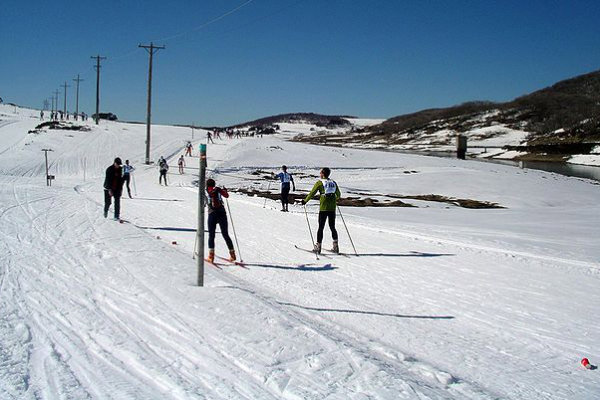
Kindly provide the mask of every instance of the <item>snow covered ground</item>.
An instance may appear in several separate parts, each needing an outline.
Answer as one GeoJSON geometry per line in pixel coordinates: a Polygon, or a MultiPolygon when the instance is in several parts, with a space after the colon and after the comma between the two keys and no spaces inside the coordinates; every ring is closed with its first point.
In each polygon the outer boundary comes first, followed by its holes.
{"type": "MultiPolygon", "coordinates": [[[[256,170],[276,172],[281,164],[287,164],[299,190],[309,191],[321,166],[330,166],[344,196],[361,196],[357,193],[431,194],[494,202],[504,209],[467,209],[445,203],[408,199],[413,208],[343,208],[344,218],[360,256],[316,256],[294,248],[312,246],[303,208],[291,204],[289,213],[281,213],[277,202],[233,193],[229,202],[245,268],[227,264],[222,270],[206,265],[205,288],[196,287],[196,262],[193,258],[198,193],[194,184],[198,157],[186,157],[186,174],[178,175],[176,161],[192,134],[190,128],[153,126],[152,160],[162,155],[170,158],[169,186],[159,186],[156,166],[143,166],[145,131],[144,125],[104,122],[88,131],[53,130],[27,135],[40,121],[3,107],[0,128],[0,398],[197,399],[233,398],[336,399],[493,399],[591,399],[600,397],[599,370],[584,370],[578,362],[585,356],[596,366],[600,357],[600,309],[599,185],[590,181],[493,164],[371,151],[322,147],[286,141],[296,128],[289,123],[278,136],[217,141],[208,146],[209,174],[227,188],[269,188],[268,181],[257,181],[256,170]],[[136,169],[132,197],[121,200],[124,223],[102,218],[102,174],[115,156],[131,160],[136,169]],[[50,173],[57,176],[52,187],[45,187],[43,148],[52,148],[50,173]]],[[[340,218],[337,223],[343,253],[354,253],[340,218]]],[[[308,208],[311,227],[315,230],[317,206],[314,200],[308,208]]],[[[217,236],[217,254],[226,255],[224,242],[217,236]]],[[[205,132],[195,130],[194,146],[205,139],[205,132]]],[[[324,248],[332,245],[326,228],[324,248]]],[[[298,131],[311,131],[309,126],[298,126],[298,131]]]]}
{"type": "Polygon", "coordinates": [[[576,155],[571,157],[568,161],[570,163],[576,164],[589,165],[600,166],[600,146],[595,146],[591,153],[586,155],[576,155]]]}

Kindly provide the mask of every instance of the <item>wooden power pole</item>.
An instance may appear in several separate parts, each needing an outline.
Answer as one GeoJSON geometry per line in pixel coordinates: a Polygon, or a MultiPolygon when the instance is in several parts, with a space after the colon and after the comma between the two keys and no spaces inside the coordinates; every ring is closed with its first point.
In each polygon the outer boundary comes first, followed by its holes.
{"type": "Polygon", "coordinates": [[[67,87],[71,87],[68,85],[67,84],[65,80],[65,83],[62,85],[61,85],[64,89],[64,107],[63,111],[65,115],[65,119],[66,118],[67,110],[67,87]]]}
{"type": "Polygon", "coordinates": [[[151,127],[151,104],[152,82],[152,75],[153,57],[154,53],[161,49],[165,49],[165,46],[154,46],[151,41],[150,45],[139,45],[138,47],[143,48],[148,52],[149,56],[148,88],[147,105],[147,124],[146,151],[145,162],[147,165],[150,164],[150,149],[151,127]]]}
{"type": "Polygon", "coordinates": [[[101,69],[100,62],[101,60],[106,59],[106,57],[102,57],[99,55],[95,56],[91,56],[92,59],[96,59],[96,64],[95,68],[97,72],[96,93],[96,111],[95,116],[96,116],[95,120],[97,125],[98,125],[99,119],[99,93],[100,85],[99,87],[100,75],[100,67],[101,69]]]}
{"type": "Polygon", "coordinates": [[[79,92],[79,87],[80,81],[84,81],[84,79],[80,79],[80,75],[78,74],[76,79],[74,79],[72,80],[76,82],[76,105],[75,118],[77,121],[79,112],[78,110],[79,92]]]}
{"type": "MultiPolygon", "coordinates": [[[[58,114],[58,104],[59,98],[58,96],[60,92],[58,89],[54,91],[55,99],[55,113],[58,114]]],[[[58,118],[58,116],[54,116],[56,117],[57,120],[58,118]]]]}

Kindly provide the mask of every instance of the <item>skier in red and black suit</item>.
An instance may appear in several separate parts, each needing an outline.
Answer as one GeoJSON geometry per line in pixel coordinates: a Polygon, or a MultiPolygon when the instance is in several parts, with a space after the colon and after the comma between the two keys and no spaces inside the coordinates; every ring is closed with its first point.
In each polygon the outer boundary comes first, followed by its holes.
{"type": "Polygon", "coordinates": [[[121,167],[122,163],[121,158],[116,157],[113,164],[106,169],[106,174],[104,184],[104,197],[105,201],[104,212],[104,217],[107,217],[109,208],[111,204],[111,197],[114,198],[114,219],[118,220],[120,216],[120,200],[122,193],[122,189],[124,181],[121,167]]]}
{"type": "Polygon", "coordinates": [[[228,198],[229,194],[225,188],[216,187],[216,182],[212,179],[208,179],[206,183],[208,214],[208,225],[209,235],[208,244],[209,250],[208,259],[210,262],[214,262],[215,252],[215,234],[217,223],[219,226],[223,237],[229,250],[230,257],[230,261],[236,261],[236,256],[233,243],[228,233],[228,223],[227,216],[223,202],[223,197],[228,198]]]}

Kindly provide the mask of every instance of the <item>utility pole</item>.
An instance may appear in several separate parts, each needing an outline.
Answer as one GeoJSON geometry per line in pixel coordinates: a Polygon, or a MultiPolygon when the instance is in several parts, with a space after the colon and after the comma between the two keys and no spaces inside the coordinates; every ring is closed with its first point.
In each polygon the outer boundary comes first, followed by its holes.
{"type": "Polygon", "coordinates": [[[47,153],[48,155],[48,151],[54,151],[51,149],[42,149],[43,152],[45,152],[45,156],[46,172],[46,178],[47,186],[51,186],[51,180],[54,179],[54,176],[50,176],[48,173],[48,158],[47,153]]]}
{"type": "Polygon", "coordinates": [[[55,99],[54,94],[52,94],[51,101],[52,109],[51,107],[51,112],[54,113],[54,105],[55,105],[54,101],[55,99]]]}
{"type": "Polygon", "coordinates": [[[96,59],[96,64],[95,68],[97,72],[96,94],[96,117],[95,119],[97,126],[99,122],[99,91],[100,71],[100,67],[101,69],[100,62],[101,60],[106,59],[106,57],[102,57],[99,55],[95,56],[91,56],[92,59],[96,59]]]}
{"type": "Polygon", "coordinates": [[[67,86],[66,80],[64,84],[65,85],[61,85],[64,89],[64,112],[66,118],[67,110],[67,87],[71,87],[68,85],[67,86]]]}
{"type": "Polygon", "coordinates": [[[149,56],[149,64],[148,85],[147,108],[147,127],[146,150],[146,157],[145,162],[147,165],[150,164],[150,149],[151,127],[151,104],[152,82],[152,73],[153,57],[154,53],[161,49],[165,49],[165,46],[154,46],[152,42],[148,45],[138,45],[138,47],[143,48],[148,52],[149,56]]]}
{"type": "Polygon", "coordinates": [[[79,87],[80,81],[84,81],[84,79],[80,79],[80,75],[78,74],[76,79],[74,79],[72,80],[76,82],[76,105],[75,118],[77,121],[79,112],[78,109],[79,91],[79,87]]]}
{"type": "MultiPolygon", "coordinates": [[[[55,98],[55,113],[58,114],[58,100],[59,100],[58,96],[60,92],[59,90],[55,90],[54,92],[55,98]]],[[[58,116],[56,115],[55,114],[56,120],[58,120],[58,116]]]]}
{"type": "Polygon", "coordinates": [[[46,98],[43,103],[43,110],[47,110],[49,105],[49,102],[47,98],[46,98]]]}

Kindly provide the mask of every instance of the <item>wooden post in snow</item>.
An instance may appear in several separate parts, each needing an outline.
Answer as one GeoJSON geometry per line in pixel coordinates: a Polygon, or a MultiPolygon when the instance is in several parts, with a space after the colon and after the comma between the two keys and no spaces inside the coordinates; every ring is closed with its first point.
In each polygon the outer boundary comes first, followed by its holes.
{"type": "Polygon", "coordinates": [[[198,276],[198,286],[203,286],[204,276],[204,264],[205,260],[204,253],[204,223],[205,195],[204,197],[205,183],[206,157],[206,144],[200,144],[199,148],[200,154],[199,163],[200,165],[198,183],[198,219],[196,241],[198,276]]]}
{"type": "Polygon", "coordinates": [[[457,158],[462,160],[466,159],[467,145],[467,137],[461,134],[457,135],[457,158]]]}

